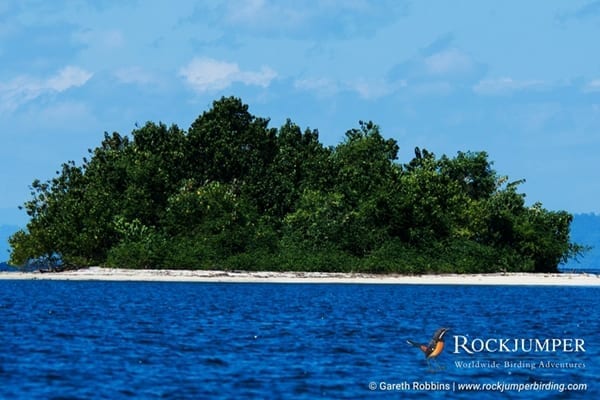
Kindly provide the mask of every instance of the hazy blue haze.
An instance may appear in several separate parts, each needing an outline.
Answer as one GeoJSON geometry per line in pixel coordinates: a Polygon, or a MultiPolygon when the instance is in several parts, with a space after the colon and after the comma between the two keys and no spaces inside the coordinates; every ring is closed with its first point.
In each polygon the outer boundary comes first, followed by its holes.
{"type": "MultiPolygon", "coordinates": [[[[600,354],[600,332],[599,289],[582,287],[509,287],[292,284],[141,283],[44,281],[0,281],[0,335],[4,349],[0,354],[0,398],[306,398],[378,398],[386,393],[368,390],[369,382],[406,382],[463,383],[527,382],[588,383],[588,391],[575,393],[540,392],[508,393],[514,398],[599,398],[600,354]],[[430,371],[420,351],[406,344],[406,338],[426,342],[440,325],[453,328],[449,335],[467,335],[471,338],[584,338],[586,353],[529,354],[454,354],[450,343],[437,361],[442,370],[430,371]],[[467,370],[454,366],[457,361],[561,361],[585,363],[585,368],[565,369],[482,368],[467,370]]],[[[391,393],[396,397],[432,398],[461,397],[459,393],[433,392],[391,393]]],[[[505,398],[507,393],[480,392],[476,398],[505,398]]],[[[463,397],[473,398],[473,393],[463,393],[463,397]]]]}
{"type": "Polygon", "coordinates": [[[0,225],[0,263],[8,260],[10,256],[10,247],[8,243],[8,238],[20,228],[18,226],[8,225],[0,225]]]}
{"type": "Polygon", "coordinates": [[[576,214],[571,226],[571,238],[573,242],[592,247],[584,256],[577,260],[571,260],[561,268],[566,271],[583,271],[600,272],[600,215],[594,214],[576,214]]]}

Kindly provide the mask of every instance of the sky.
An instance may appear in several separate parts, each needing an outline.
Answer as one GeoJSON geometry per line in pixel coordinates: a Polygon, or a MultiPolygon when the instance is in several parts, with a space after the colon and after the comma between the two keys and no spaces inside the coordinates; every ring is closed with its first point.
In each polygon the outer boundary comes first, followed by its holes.
{"type": "Polygon", "coordinates": [[[321,143],[330,146],[342,142],[346,131],[358,126],[358,120],[371,120],[380,126],[383,137],[396,139],[400,147],[399,162],[409,162],[416,146],[453,157],[459,151],[487,151],[496,171],[512,180],[526,179],[520,187],[529,204],[540,201],[546,209],[579,213],[600,212],[600,180],[598,174],[600,135],[600,1],[578,0],[436,1],[370,0],[243,0],[215,1],[1,0],[0,9],[0,224],[26,225],[27,216],[16,208],[30,198],[29,186],[34,179],[47,180],[69,159],[80,163],[89,148],[99,146],[105,132],[131,133],[135,126],[150,121],[176,125],[185,129],[220,96],[240,96],[255,116],[271,118],[270,127],[280,127],[288,117],[303,128],[319,129],[321,143]]]}

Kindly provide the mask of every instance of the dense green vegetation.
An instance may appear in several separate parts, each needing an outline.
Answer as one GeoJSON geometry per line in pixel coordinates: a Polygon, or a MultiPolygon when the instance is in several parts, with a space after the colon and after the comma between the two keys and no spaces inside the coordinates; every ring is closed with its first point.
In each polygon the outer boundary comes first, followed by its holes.
{"type": "Polygon", "coordinates": [[[526,207],[523,194],[518,192],[519,181],[513,182],[495,172],[485,152],[460,152],[452,158],[416,148],[412,159],[404,164],[397,161],[399,146],[394,139],[385,139],[373,122],[359,122],[359,126],[346,132],[345,140],[331,149],[320,144],[317,130],[302,129],[289,120],[278,129],[268,127],[269,120],[251,115],[240,99],[230,97],[215,101],[212,108],[198,117],[188,130],[149,122],[128,136],[109,134],[81,165],[68,161],[52,180],[32,182],[32,198],[23,205],[30,218],[27,228],[11,236],[11,264],[22,265],[33,259],[49,263],[59,259],[72,266],[101,265],[135,268],[204,268],[342,271],[389,273],[532,271],[538,272],[557,271],[557,265],[582,250],[569,240],[570,214],[545,210],[540,203],[526,207]]]}

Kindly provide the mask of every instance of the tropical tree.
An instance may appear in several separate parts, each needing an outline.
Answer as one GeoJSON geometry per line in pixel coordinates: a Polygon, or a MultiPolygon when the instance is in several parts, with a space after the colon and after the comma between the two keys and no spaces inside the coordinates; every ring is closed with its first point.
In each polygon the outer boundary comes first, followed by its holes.
{"type": "Polygon", "coordinates": [[[325,147],[319,142],[317,130],[306,129],[303,134],[300,127],[288,119],[284,125],[278,129],[276,141],[276,153],[264,181],[268,188],[263,195],[264,202],[267,206],[267,214],[279,220],[289,213],[295,211],[302,194],[308,190],[328,190],[332,185],[332,179],[335,169],[331,161],[331,149],[325,147]]]}
{"type": "Polygon", "coordinates": [[[223,97],[219,101],[215,101],[212,108],[204,113],[193,122],[189,130],[187,144],[187,163],[189,170],[188,177],[202,183],[214,181],[224,183],[242,182],[245,193],[256,201],[257,205],[262,209],[266,206],[262,194],[268,190],[265,179],[270,165],[276,153],[276,130],[268,127],[269,120],[264,118],[258,118],[248,112],[248,106],[242,103],[240,99],[232,97],[223,97]]]}

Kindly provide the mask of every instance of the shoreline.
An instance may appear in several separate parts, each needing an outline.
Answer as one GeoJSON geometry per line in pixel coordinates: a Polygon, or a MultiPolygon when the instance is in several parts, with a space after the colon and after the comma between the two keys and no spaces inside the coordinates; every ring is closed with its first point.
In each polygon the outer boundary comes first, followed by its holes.
{"type": "Polygon", "coordinates": [[[371,284],[448,285],[494,285],[549,286],[600,286],[600,275],[585,273],[502,273],[480,274],[445,274],[423,275],[380,275],[360,273],[290,272],[194,270],[144,270],[92,267],[84,269],[54,273],[25,272],[0,272],[0,280],[55,280],[78,281],[115,281],[146,282],[191,282],[224,283],[308,283],[371,284]]]}

